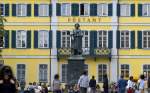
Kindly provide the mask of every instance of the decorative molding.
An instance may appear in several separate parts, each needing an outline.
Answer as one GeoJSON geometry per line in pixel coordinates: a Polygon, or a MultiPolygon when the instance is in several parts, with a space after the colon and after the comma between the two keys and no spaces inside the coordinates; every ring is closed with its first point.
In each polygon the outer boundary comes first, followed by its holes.
{"type": "MultiPolygon", "coordinates": [[[[74,26],[75,22],[61,22],[55,23],[57,22],[50,22],[52,23],[48,22],[7,22],[3,24],[6,26],[51,26],[49,25],[54,26],[74,26]]],[[[84,22],[79,22],[80,25],[85,26],[150,26],[150,23],[119,23],[119,24],[115,22],[99,22],[101,23],[96,22],[92,23],[84,22]]]]}
{"type": "MultiPolygon", "coordinates": [[[[16,55],[6,55],[2,56],[2,58],[7,59],[51,59],[49,58],[54,59],[58,57],[53,55],[49,56],[45,55],[46,56],[34,56],[36,55],[32,56],[28,56],[20,55],[22,56],[16,55]]],[[[117,58],[122,59],[150,59],[150,55],[118,55],[120,56],[115,55],[111,55],[111,58],[114,59],[119,59],[117,58]]]]}
{"type": "Polygon", "coordinates": [[[48,59],[52,57],[48,56],[19,56],[10,55],[6,56],[2,56],[2,58],[7,59],[27,59],[25,58],[30,59],[35,59],[33,58],[38,59],[48,59]]]}

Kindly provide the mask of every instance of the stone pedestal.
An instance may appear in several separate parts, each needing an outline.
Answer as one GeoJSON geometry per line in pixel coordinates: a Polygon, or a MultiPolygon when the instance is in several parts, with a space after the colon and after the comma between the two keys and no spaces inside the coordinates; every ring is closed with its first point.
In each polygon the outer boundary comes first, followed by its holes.
{"type": "Polygon", "coordinates": [[[68,58],[67,73],[67,82],[69,85],[73,85],[78,83],[78,80],[82,73],[83,73],[84,69],[84,64],[85,58],[81,55],[74,55],[68,58]]]}

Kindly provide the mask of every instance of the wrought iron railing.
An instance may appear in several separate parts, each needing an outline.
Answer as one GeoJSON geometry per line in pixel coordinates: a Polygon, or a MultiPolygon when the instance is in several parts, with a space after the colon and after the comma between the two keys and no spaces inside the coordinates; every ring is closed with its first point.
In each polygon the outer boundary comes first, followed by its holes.
{"type": "MultiPolygon", "coordinates": [[[[85,56],[110,56],[111,54],[111,49],[107,48],[82,48],[83,52],[81,53],[85,56]]],[[[71,48],[58,48],[58,50],[57,51],[59,56],[67,56],[71,55],[71,48]]]]}
{"type": "Polygon", "coordinates": [[[98,55],[101,56],[107,56],[111,54],[111,49],[107,48],[95,48],[94,50],[94,54],[98,56],[98,55]]]}

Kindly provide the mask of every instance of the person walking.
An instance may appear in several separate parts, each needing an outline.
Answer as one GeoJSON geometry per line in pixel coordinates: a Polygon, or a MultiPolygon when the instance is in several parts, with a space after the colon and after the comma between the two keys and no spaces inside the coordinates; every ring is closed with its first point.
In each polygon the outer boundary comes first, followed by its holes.
{"type": "Polygon", "coordinates": [[[135,83],[133,81],[133,76],[130,76],[130,77],[127,83],[127,93],[134,93],[134,89],[135,83]]]}
{"type": "Polygon", "coordinates": [[[1,70],[0,71],[0,93],[17,93],[18,92],[17,89],[16,84],[12,70],[10,66],[3,66],[1,70]]]}
{"type": "Polygon", "coordinates": [[[127,83],[125,79],[124,81],[124,76],[121,76],[119,80],[118,81],[118,93],[125,93],[127,83]]]}
{"type": "Polygon", "coordinates": [[[139,93],[144,93],[144,88],[145,84],[144,77],[145,79],[144,75],[141,75],[139,80],[138,81],[138,85],[139,93]]]}
{"type": "Polygon", "coordinates": [[[109,93],[108,90],[109,86],[108,83],[108,78],[106,74],[103,76],[103,83],[104,93],[109,93]]]}
{"type": "Polygon", "coordinates": [[[53,93],[61,93],[61,88],[60,90],[61,83],[59,79],[59,75],[57,73],[54,77],[53,84],[53,93]]]}
{"type": "Polygon", "coordinates": [[[96,81],[94,76],[92,76],[92,78],[89,83],[89,86],[91,90],[90,93],[96,93],[96,81]]]}
{"type": "Polygon", "coordinates": [[[86,71],[84,71],[82,75],[80,77],[78,81],[78,85],[80,90],[80,93],[87,93],[87,89],[89,86],[89,81],[88,76],[86,71]]]}

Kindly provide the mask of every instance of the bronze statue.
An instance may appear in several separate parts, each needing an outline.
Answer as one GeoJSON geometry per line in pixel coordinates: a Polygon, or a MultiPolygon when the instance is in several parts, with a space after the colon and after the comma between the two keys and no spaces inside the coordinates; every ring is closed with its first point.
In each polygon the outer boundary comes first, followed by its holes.
{"type": "Polygon", "coordinates": [[[81,55],[82,53],[82,41],[83,33],[80,29],[79,27],[81,26],[77,23],[75,25],[75,30],[73,30],[73,34],[71,34],[71,44],[72,54],[75,55],[81,55]]]}

